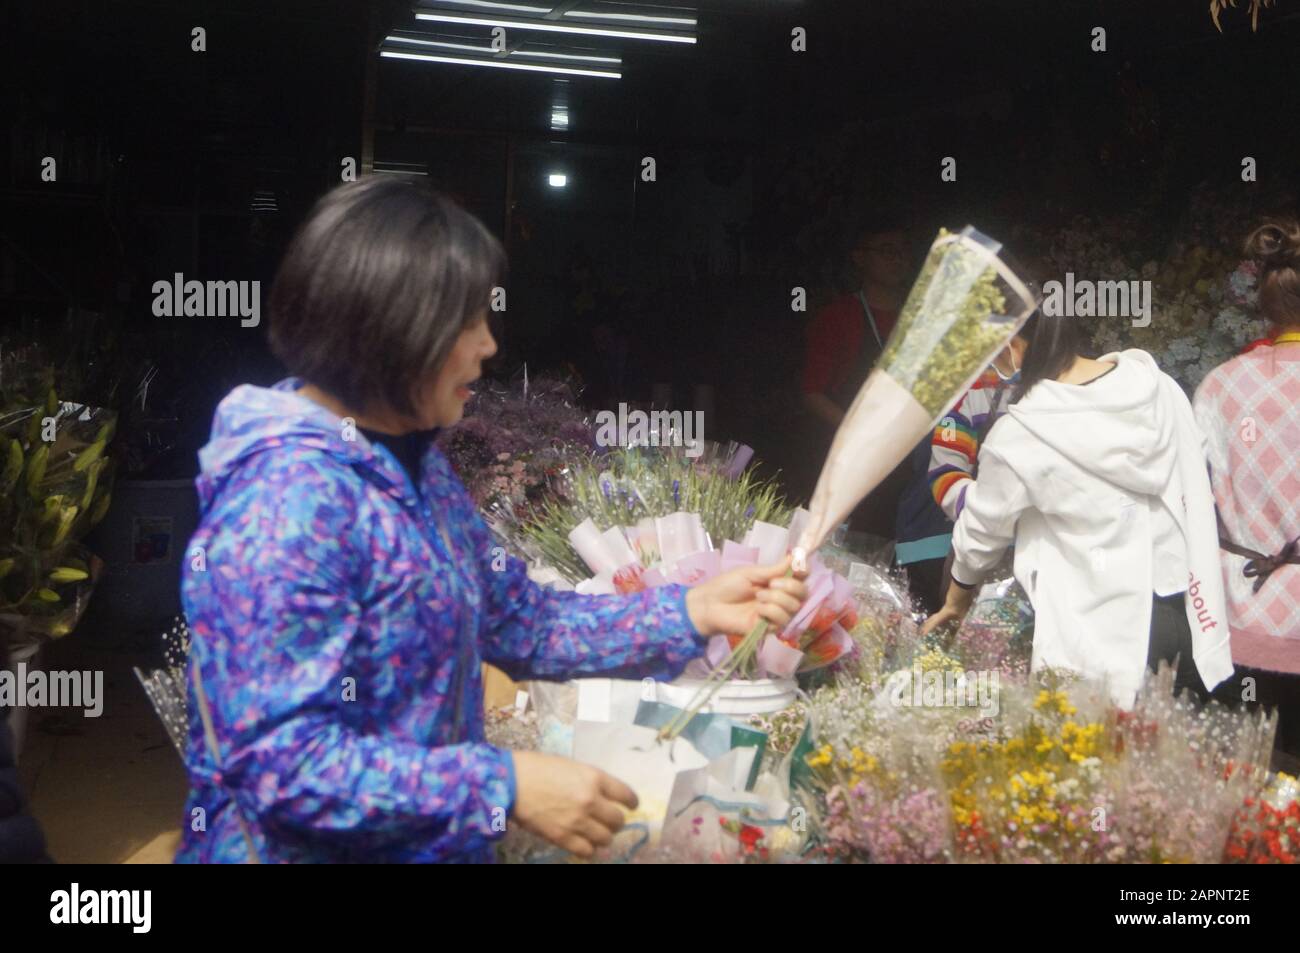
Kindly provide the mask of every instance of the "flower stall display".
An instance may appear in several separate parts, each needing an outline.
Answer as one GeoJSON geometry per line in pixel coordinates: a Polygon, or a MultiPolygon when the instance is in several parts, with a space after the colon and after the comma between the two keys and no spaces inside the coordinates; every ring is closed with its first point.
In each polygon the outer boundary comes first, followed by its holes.
{"type": "Polygon", "coordinates": [[[1092,344],[1099,354],[1137,347],[1151,352],[1162,369],[1190,391],[1215,367],[1239,353],[1248,343],[1265,335],[1270,325],[1257,311],[1256,266],[1219,250],[1199,245],[1188,247],[1179,244],[1164,260],[1147,262],[1136,276],[1153,282],[1150,326],[1137,328],[1128,318],[1098,318],[1093,328],[1092,344]]]}
{"type": "Polygon", "coordinates": [[[596,449],[595,431],[583,410],[578,406],[572,388],[563,381],[544,377],[529,382],[526,373],[521,383],[512,386],[486,382],[473,398],[462,421],[438,434],[438,443],[480,509],[490,516],[500,509],[526,520],[532,507],[551,492],[553,479],[570,459],[590,456],[596,449]]]}
{"type": "MultiPolygon", "coordinates": [[[[760,478],[751,462],[752,451],[743,445],[706,443],[698,457],[689,457],[678,448],[633,447],[613,449],[601,456],[571,457],[550,482],[551,492],[528,515],[496,513],[495,529],[516,550],[558,573],[574,586],[597,572],[574,545],[574,531],[584,525],[605,536],[617,550],[610,558],[626,554],[618,541],[621,537],[644,568],[660,560],[663,542],[654,521],[678,513],[695,513],[707,540],[741,540],[756,522],[786,524],[792,511],[772,481],[760,478]]],[[[586,540],[590,534],[584,529],[579,538],[586,540]]],[[[664,523],[666,538],[673,528],[664,523]]]]}
{"type": "MultiPolygon", "coordinates": [[[[620,702],[611,688],[577,696],[568,739],[573,755],[622,777],[642,796],[642,805],[604,862],[1137,863],[1293,862],[1300,853],[1300,807],[1295,780],[1266,770],[1276,725],[1273,716],[1175,696],[1170,666],[1151,672],[1129,708],[1116,705],[1106,684],[1067,672],[1030,670],[1033,617],[1024,594],[1010,577],[985,587],[962,624],[920,636],[921,617],[890,572],[827,545],[832,530],[968,386],[1036,306],[1029,289],[999,257],[1000,245],[969,229],[938,236],[879,361],[838,431],[808,510],[790,508],[732,446],[711,445],[702,460],[663,448],[628,448],[565,459],[523,514],[491,505],[496,531],[562,585],[586,593],[627,593],[670,583],[695,584],[738,565],[771,563],[791,552],[808,572],[809,599],[788,626],[715,637],[677,687],[631,685],[620,702]],[[771,681],[791,686],[779,706],[733,707],[727,690],[771,681]]],[[[1054,263],[1097,280],[1152,280],[1154,320],[1146,329],[1099,321],[1093,339],[1101,350],[1146,347],[1186,386],[1261,332],[1252,264],[1235,260],[1198,212],[1163,256],[1137,246],[1131,226],[1080,230],[1047,247],[1054,263]]],[[[547,705],[539,703],[535,743],[549,744],[547,705]]],[[[554,850],[511,852],[512,859],[561,860],[554,850]]]]}
{"type": "MultiPolygon", "coordinates": [[[[999,686],[996,715],[989,718],[951,704],[910,706],[857,682],[818,691],[809,704],[813,741],[806,753],[817,854],[839,861],[1005,863],[1217,863],[1219,859],[1294,860],[1295,792],[1282,776],[1265,789],[1264,769],[1276,724],[1269,716],[1211,705],[1206,707],[1172,693],[1174,670],[1166,666],[1149,676],[1132,710],[1115,707],[1103,684],[1049,671],[999,686]]],[[[962,667],[954,658],[935,655],[920,664],[927,670],[962,667]]]]}
{"type": "MultiPolygon", "coordinates": [[[[854,649],[816,674],[821,687],[780,711],[742,717],[707,714],[692,718],[683,736],[660,742],[654,729],[677,709],[644,697],[631,723],[580,727],[619,753],[620,759],[594,762],[635,776],[644,788],[649,771],[653,801],[600,862],[1136,863],[1295,862],[1300,831],[1295,780],[1266,771],[1275,725],[1273,718],[1175,696],[1170,666],[1149,674],[1131,709],[1116,707],[1105,684],[1063,672],[1028,673],[1029,644],[1017,597],[1011,589],[980,604],[956,632],[920,635],[916,616],[882,570],[860,564],[851,568],[857,623],[848,630],[854,649]],[[756,783],[746,784],[719,732],[757,731],[756,783]],[[715,748],[678,747],[689,736],[692,745],[711,734],[715,748]]],[[[562,853],[510,837],[504,854],[515,860],[563,861],[562,853]]]]}
{"type": "MultiPolygon", "coordinates": [[[[706,442],[688,456],[681,447],[619,447],[600,454],[572,454],[549,482],[548,493],[525,514],[498,506],[488,514],[494,530],[509,548],[531,561],[530,576],[543,584],[590,593],[632,592],[669,582],[695,583],[727,567],[755,562],[755,551],[725,541],[729,533],[743,541],[755,526],[771,520],[789,521],[791,513],[771,481],[759,478],[751,464],[752,451],[743,445],[706,442]],[[713,550],[713,539],[723,544],[723,550],[713,550]]],[[[534,682],[528,687],[539,716],[542,750],[565,755],[571,751],[579,705],[578,682],[558,684],[534,682]]],[[[791,696],[791,688],[773,685],[769,694],[782,703],[791,696]]],[[[630,688],[634,695],[641,689],[638,682],[630,688]]]]}
{"type": "Polygon", "coordinates": [[[1261,792],[1245,801],[1232,823],[1223,858],[1227,863],[1292,864],[1300,862],[1300,784],[1295,777],[1279,772],[1270,776],[1261,792]]]}
{"type": "Polygon", "coordinates": [[[1258,210],[1234,194],[1231,198],[1202,187],[1193,192],[1184,215],[1167,241],[1155,247],[1145,237],[1152,234],[1147,210],[1103,217],[1078,216],[1065,226],[1037,234],[1025,243],[1040,250],[1052,273],[1044,277],[1061,281],[1066,273],[1096,281],[1151,281],[1151,323],[1140,328],[1127,316],[1090,318],[1087,331],[1096,355],[1137,347],[1152,353],[1160,367],[1191,392],[1209,371],[1268,333],[1268,322],[1259,314],[1255,263],[1240,260],[1240,244],[1258,221],[1258,210]]]}

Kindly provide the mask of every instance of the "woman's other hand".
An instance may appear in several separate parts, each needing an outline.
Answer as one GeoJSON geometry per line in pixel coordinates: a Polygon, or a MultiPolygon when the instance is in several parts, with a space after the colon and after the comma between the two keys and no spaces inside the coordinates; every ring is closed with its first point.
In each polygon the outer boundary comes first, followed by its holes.
{"type": "Polygon", "coordinates": [[[512,816],[526,829],[555,845],[580,857],[590,858],[598,847],[608,846],[626,821],[623,808],[634,809],[638,804],[636,794],[624,783],[597,768],[569,759],[535,752],[515,751],[513,755],[516,781],[516,798],[512,816]]]}
{"type": "Polygon", "coordinates": [[[747,633],[761,617],[779,629],[787,625],[808,595],[803,573],[787,577],[792,558],[788,556],[779,563],[766,566],[741,567],[719,575],[688,590],[686,598],[688,613],[696,631],[705,636],[747,633]]]}

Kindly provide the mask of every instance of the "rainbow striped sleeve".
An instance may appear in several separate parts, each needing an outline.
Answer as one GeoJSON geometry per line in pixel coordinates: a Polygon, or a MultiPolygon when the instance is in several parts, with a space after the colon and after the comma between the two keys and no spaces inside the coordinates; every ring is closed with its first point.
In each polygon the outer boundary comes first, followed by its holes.
{"type": "Polygon", "coordinates": [[[934,431],[931,444],[931,461],[928,473],[932,494],[949,519],[956,520],[959,510],[958,504],[961,497],[961,486],[971,479],[978,453],[978,445],[975,426],[963,412],[967,401],[963,400],[939,422],[934,431]]]}

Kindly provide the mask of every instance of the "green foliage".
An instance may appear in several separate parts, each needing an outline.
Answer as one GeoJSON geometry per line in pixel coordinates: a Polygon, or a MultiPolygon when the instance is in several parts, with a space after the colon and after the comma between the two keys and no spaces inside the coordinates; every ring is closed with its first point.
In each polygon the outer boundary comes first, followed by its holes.
{"type": "Polygon", "coordinates": [[[53,384],[53,369],[8,356],[0,370],[0,613],[8,625],[55,637],[69,633],[91,584],[89,569],[78,542],[108,510],[113,462],[104,455],[115,429],[112,413],[62,403],[53,384]]]}

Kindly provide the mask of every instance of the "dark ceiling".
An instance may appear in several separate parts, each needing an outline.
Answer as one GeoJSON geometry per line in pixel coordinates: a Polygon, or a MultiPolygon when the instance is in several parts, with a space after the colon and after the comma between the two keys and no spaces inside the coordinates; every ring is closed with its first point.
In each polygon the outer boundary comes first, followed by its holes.
{"type": "MultiPolygon", "coordinates": [[[[275,378],[260,329],[155,321],[149,309],[151,282],[174,273],[271,280],[283,246],[313,200],[339,181],[342,164],[417,172],[479,214],[510,252],[512,317],[502,362],[567,362],[590,349],[587,325],[574,326],[583,283],[597,282],[605,318],[631,333],[698,342],[686,349],[648,348],[645,353],[683,366],[642,369],[655,380],[706,380],[716,350],[748,342],[751,397],[793,374],[788,288],[798,283],[829,293],[841,273],[845,234],[882,208],[902,209],[924,238],[939,224],[974,222],[1000,237],[1033,218],[1059,225],[1081,211],[1143,207],[1151,246],[1159,246],[1199,182],[1213,181],[1249,202],[1238,174],[1244,154],[1258,158],[1262,191],[1299,185],[1300,0],[1277,0],[1252,34],[1245,0],[1214,30],[1206,0],[686,0],[698,21],[695,44],[507,32],[507,56],[542,43],[620,58],[621,79],[567,76],[380,57],[388,35],[411,34],[474,46],[488,42],[489,27],[416,21],[411,0],[8,0],[0,8],[0,115],[8,140],[0,155],[0,317],[27,334],[105,348],[93,325],[119,329],[120,349],[155,360],[190,396],[196,448],[213,404],[234,382],[275,378]],[[636,174],[644,156],[658,157],[664,187],[645,186],[636,174]],[[940,182],[938,158],[961,155],[960,181],[940,182]],[[59,157],[58,182],[40,180],[42,159],[59,157]],[[550,175],[573,172],[564,191],[547,187],[550,175]],[[1090,47],[1097,26],[1107,30],[1104,54],[1090,47]],[[807,51],[792,50],[794,29],[806,29],[807,51]],[[191,49],[194,28],[206,30],[206,51],[191,49]]],[[[549,0],[470,0],[545,8],[549,0]]]]}
{"type": "MultiPolygon", "coordinates": [[[[1037,83],[1047,71],[1086,88],[1131,59],[1150,69],[1191,56],[1206,66],[1195,82],[1238,82],[1242,77],[1216,75],[1214,60],[1244,40],[1261,48],[1296,43],[1300,22],[1285,1],[1265,13],[1259,36],[1249,37],[1245,11],[1228,11],[1225,37],[1213,29],[1204,0],[908,0],[704,0],[693,4],[699,23],[696,45],[583,38],[577,42],[622,56],[624,77],[614,81],[575,77],[568,84],[572,139],[607,142],[643,135],[718,142],[805,136],[854,116],[866,119],[898,113],[945,97],[962,96],[1013,79],[1037,83]],[[1111,49],[1102,60],[1088,48],[1090,28],[1105,24],[1111,49]],[[800,25],[808,30],[808,52],[791,52],[790,30],[800,25]]],[[[488,29],[416,22],[410,0],[367,3],[332,0],[19,0],[7,5],[8,67],[41,105],[94,122],[159,129],[204,130],[203,144],[215,148],[296,137],[296,125],[318,122],[321,113],[359,121],[365,67],[383,36],[399,29],[486,40],[488,29]],[[208,52],[200,57],[190,51],[189,30],[197,24],[208,29],[208,52]]],[[[377,120],[386,123],[420,123],[548,135],[556,82],[547,76],[452,65],[384,60],[377,68],[377,120]]]]}

